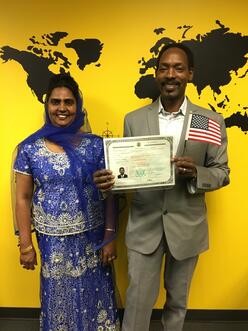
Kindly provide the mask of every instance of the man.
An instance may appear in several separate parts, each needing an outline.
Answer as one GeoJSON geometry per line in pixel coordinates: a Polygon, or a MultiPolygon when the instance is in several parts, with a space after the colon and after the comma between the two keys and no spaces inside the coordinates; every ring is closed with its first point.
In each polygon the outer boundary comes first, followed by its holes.
{"type": "Polygon", "coordinates": [[[119,175],[117,176],[119,179],[122,178],[127,178],[128,177],[126,173],[125,175],[125,171],[124,167],[120,167],[119,170],[119,175]]]}
{"type": "MultiPolygon", "coordinates": [[[[164,275],[164,284],[167,294],[162,316],[163,331],[181,331],[183,327],[191,279],[200,253],[208,249],[208,230],[204,192],[218,189],[229,183],[229,170],[227,162],[227,139],[225,126],[223,118],[216,113],[192,104],[185,96],[185,90],[188,82],[192,82],[194,65],[192,52],[184,45],[179,43],[167,44],[162,48],[158,57],[156,72],[156,78],[160,91],[160,96],[154,103],[127,114],[125,118],[124,129],[124,136],[167,135],[174,137],[174,156],[173,161],[176,168],[176,183],[172,190],[136,191],[132,200],[126,234],[126,242],[128,249],[129,286],[127,291],[125,312],[122,331],[148,331],[152,309],[157,297],[159,289],[160,272],[163,256],[166,255],[164,275]]],[[[110,170],[103,170],[96,173],[94,177],[95,182],[100,189],[105,190],[110,189],[114,183],[114,178],[110,170]]]]}

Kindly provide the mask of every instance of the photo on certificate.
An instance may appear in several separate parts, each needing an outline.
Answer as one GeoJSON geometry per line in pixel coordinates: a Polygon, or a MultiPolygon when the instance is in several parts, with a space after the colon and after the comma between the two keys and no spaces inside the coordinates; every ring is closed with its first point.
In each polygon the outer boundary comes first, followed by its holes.
{"type": "Polygon", "coordinates": [[[104,148],[106,168],[112,170],[115,177],[115,184],[112,190],[115,191],[120,191],[147,188],[171,188],[175,183],[175,169],[172,161],[173,145],[173,137],[169,136],[142,136],[138,137],[114,138],[104,138],[104,148]]]}

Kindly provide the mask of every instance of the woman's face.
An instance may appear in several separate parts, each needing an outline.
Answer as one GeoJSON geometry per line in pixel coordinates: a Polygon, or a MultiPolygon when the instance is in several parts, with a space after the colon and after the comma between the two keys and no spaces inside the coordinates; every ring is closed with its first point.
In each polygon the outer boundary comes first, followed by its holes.
{"type": "Polygon", "coordinates": [[[48,109],[48,113],[51,123],[55,126],[61,127],[65,127],[71,124],[74,120],[76,116],[76,108],[77,110],[76,100],[71,90],[65,87],[58,87],[53,89],[51,94],[48,100],[47,105],[48,109]]]}

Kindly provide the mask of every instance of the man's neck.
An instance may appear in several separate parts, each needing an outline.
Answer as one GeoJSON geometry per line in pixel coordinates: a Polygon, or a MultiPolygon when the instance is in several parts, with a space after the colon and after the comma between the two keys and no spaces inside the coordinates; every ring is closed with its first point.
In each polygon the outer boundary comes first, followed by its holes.
{"type": "Polygon", "coordinates": [[[161,102],[165,110],[166,111],[171,113],[174,112],[178,112],[184,100],[185,96],[179,99],[169,99],[163,98],[161,95],[161,102]]]}

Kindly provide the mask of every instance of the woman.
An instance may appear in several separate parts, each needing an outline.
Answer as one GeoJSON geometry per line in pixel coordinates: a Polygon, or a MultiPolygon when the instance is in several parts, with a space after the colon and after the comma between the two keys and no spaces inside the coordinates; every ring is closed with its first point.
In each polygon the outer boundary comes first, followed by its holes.
{"type": "Polygon", "coordinates": [[[113,239],[115,232],[115,218],[112,200],[111,196],[102,201],[92,180],[92,175],[95,170],[104,168],[104,159],[102,138],[91,134],[83,134],[80,130],[83,124],[84,116],[82,109],[82,101],[77,84],[72,77],[66,74],[53,75],[50,81],[46,97],[45,108],[46,122],[43,127],[19,144],[17,156],[14,165],[14,170],[16,174],[16,218],[19,232],[20,254],[20,263],[24,268],[33,270],[37,264],[35,250],[32,242],[31,227],[35,229],[41,257],[41,307],[40,328],[44,331],[88,331],[119,330],[119,322],[115,305],[114,290],[110,264],[116,257],[115,245],[113,239]]]}

